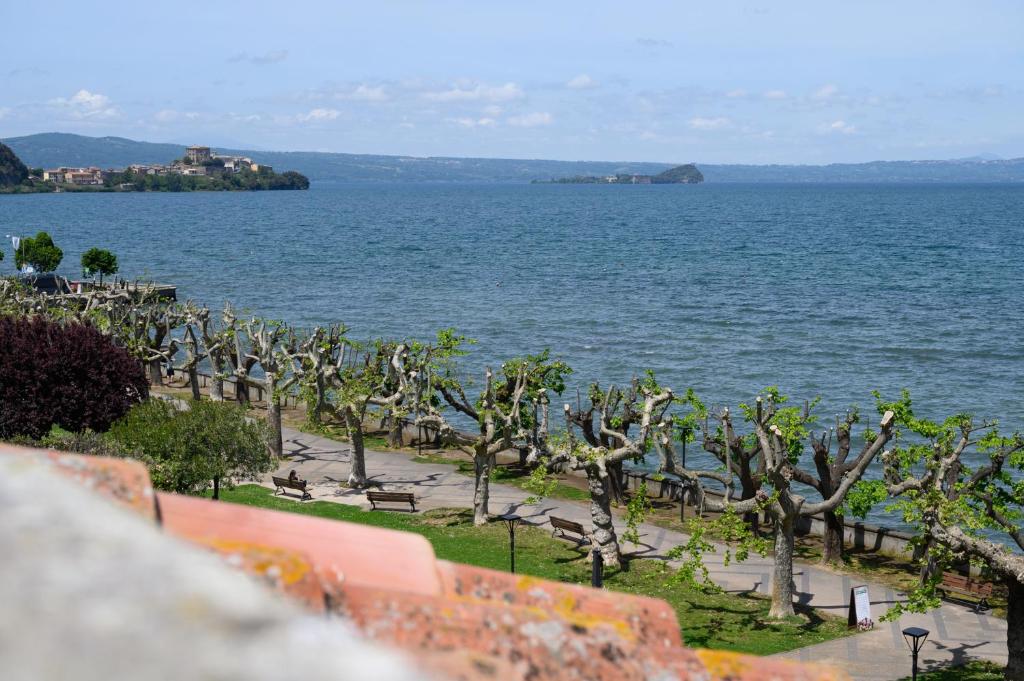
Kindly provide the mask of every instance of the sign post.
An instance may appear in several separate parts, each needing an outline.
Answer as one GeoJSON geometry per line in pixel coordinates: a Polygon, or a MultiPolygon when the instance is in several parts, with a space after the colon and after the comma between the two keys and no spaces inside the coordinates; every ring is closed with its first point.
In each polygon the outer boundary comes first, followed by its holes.
{"type": "Polygon", "coordinates": [[[874,628],[874,623],[871,617],[870,608],[870,599],[867,585],[861,585],[850,588],[850,596],[848,616],[848,627],[856,627],[861,630],[867,630],[874,628]]]}

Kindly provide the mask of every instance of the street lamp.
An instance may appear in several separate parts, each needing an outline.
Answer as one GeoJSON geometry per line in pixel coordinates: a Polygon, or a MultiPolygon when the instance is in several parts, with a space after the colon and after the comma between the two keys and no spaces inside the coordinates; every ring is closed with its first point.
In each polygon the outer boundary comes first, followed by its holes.
{"type": "Polygon", "coordinates": [[[509,533],[510,543],[510,572],[515,574],[515,528],[523,521],[520,516],[513,514],[505,514],[499,517],[506,525],[509,533]]]}
{"type": "Polygon", "coordinates": [[[912,652],[912,680],[916,681],[918,668],[918,656],[930,632],[925,629],[917,627],[909,627],[902,630],[904,638],[912,652]]]}

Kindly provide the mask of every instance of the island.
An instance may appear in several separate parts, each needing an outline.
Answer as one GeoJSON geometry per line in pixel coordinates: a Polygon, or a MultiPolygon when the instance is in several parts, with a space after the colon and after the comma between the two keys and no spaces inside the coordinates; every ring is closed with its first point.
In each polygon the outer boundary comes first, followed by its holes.
{"type": "Polygon", "coordinates": [[[532,184],[547,184],[551,183],[560,184],[698,184],[704,181],[703,174],[692,164],[686,164],[671,168],[655,175],[620,174],[604,176],[579,176],[547,180],[533,180],[532,184]]]}
{"type": "Polygon", "coordinates": [[[94,166],[86,167],[28,168],[7,145],[0,143],[0,193],[99,192],[147,192],[290,190],[304,190],[309,188],[309,179],[295,171],[276,173],[271,166],[258,163],[247,157],[214,154],[209,147],[197,146],[187,147],[184,155],[168,164],[133,164],[123,168],[112,168],[104,170],[94,166]]]}

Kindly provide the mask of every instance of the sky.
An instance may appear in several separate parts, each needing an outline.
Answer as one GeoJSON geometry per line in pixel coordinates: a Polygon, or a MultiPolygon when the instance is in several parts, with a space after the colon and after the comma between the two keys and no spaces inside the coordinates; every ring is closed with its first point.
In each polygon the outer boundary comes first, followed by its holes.
{"type": "Polygon", "coordinates": [[[415,155],[723,163],[822,163],[1024,155],[1024,3],[1019,0],[854,0],[670,2],[396,1],[355,2],[290,0],[151,3],[11,2],[0,0],[0,138],[54,131],[155,141],[268,150],[296,150],[415,155]]]}

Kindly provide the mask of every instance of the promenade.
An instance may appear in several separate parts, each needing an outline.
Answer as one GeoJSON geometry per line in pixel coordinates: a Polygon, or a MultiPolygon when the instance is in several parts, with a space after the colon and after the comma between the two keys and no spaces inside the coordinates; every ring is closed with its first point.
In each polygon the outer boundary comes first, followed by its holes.
{"type": "MultiPolygon", "coordinates": [[[[847,671],[855,681],[898,680],[910,674],[910,654],[900,632],[905,626],[923,627],[931,632],[919,659],[922,670],[979,658],[1006,665],[1006,620],[974,612],[970,608],[948,603],[926,614],[906,616],[893,623],[878,622],[879,617],[901,596],[888,587],[828,571],[812,565],[797,563],[794,570],[799,603],[845,618],[852,585],[868,584],[872,616],[877,623],[872,631],[784,653],[777,657],[833,664],[847,671]]],[[[389,490],[415,492],[418,508],[472,507],[473,478],[455,472],[454,465],[414,463],[409,453],[366,450],[366,465],[369,479],[389,490]]],[[[300,477],[310,482],[313,499],[369,507],[362,492],[339,487],[347,478],[349,445],[284,427],[286,461],[279,472],[295,469],[300,477]]],[[[547,498],[534,505],[524,504],[530,494],[518,488],[491,482],[490,509],[493,514],[516,512],[528,523],[545,526],[551,514],[590,525],[589,508],[586,503],[547,498]]],[[[772,559],[755,556],[745,562],[723,567],[720,552],[707,556],[706,563],[715,582],[728,591],[771,593],[772,559]]],[[[686,542],[683,534],[651,525],[640,526],[641,546],[636,555],[657,558],[673,547],[686,542]]],[[[617,519],[620,536],[624,525],[617,519]]],[[[268,475],[264,484],[272,486],[268,475]]]]}

